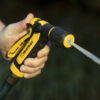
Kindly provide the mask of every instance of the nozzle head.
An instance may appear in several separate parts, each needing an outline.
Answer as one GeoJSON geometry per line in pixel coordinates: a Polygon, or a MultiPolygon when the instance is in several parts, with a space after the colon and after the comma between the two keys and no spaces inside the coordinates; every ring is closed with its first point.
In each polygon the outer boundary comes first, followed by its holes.
{"type": "Polygon", "coordinates": [[[75,39],[74,35],[70,34],[68,34],[64,39],[63,44],[65,48],[70,48],[75,41],[75,39]]]}

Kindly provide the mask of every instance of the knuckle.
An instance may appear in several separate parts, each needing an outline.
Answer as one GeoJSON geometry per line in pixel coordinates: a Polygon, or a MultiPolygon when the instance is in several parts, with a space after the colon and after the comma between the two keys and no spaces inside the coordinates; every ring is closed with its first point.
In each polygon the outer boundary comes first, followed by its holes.
{"type": "Polygon", "coordinates": [[[47,56],[48,54],[48,52],[46,50],[43,54],[43,56],[47,56]]]}
{"type": "Polygon", "coordinates": [[[30,59],[31,58],[27,58],[24,62],[25,66],[26,65],[29,63],[30,59]]]}
{"type": "Polygon", "coordinates": [[[36,59],[33,59],[27,58],[24,63],[24,64],[32,67],[36,67],[38,64],[36,59]]]}
{"type": "Polygon", "coordinates": [[[44,60],[46,62],[48,60],[48,56],[46,56],[44,60]]]}
{"type": "Polygon", "coordinates": [[[9,24],[7,27],[8,30],[12,28],[12,24],[9,24]]]}
{"type": "Polygon", "coordinates": [[[33,62],[31,62],[32,67],[37,67],[38,65],[39,64],[35,61],[33,62]]]}
{"type": "Polygon", "coordinates": [[[48,54],[48,50],[46,49],[44,52],[45,55],[48,54]]]}
{"type": "Polygon", "coordinates": [[[49,50],[45,50],[47,51],[44,51],[44,55],[47,56],[49,54],[49,50]]]}

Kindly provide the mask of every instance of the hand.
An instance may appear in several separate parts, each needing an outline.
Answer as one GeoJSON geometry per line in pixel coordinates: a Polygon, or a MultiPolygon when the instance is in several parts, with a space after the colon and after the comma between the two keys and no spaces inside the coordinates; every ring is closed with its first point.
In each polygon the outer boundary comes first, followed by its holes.
{"type": "Polygon", "coordinates": [[[27,33],[26,31],[27,27],[27,25],[26,24],[30,22],[30,21],[33,17],[33,14],[28,14],[26,18],[23,20],[16,23],[11,24],[7,26],[0,31],[0,50],[4,59],[9,60],[11,60],[7,57],[7,53],[8,51],[13,45],[17,40],[27,33]]]}
{"type": "MultiPolygon", "coordinates": [[[[27,26],[26,24],[30,22],[30,21],[33,17],[33,14],[28,14],[28,16],[23,20],[16,23],[11,24],[4,28],[0,31],[0,50],[2,55],[4,59],[10,61],[11,59],[7,57],[7,53],[8,51],[13,45],[17,40],[27,33],[27,31],[26,33],[27,26]]],[[[24,65],[23,64],[20,68],[21,71],[25,73],[24,76],[24,78],[31,78],[37,75],[42,71],[40,70],[44,67],[46,60],[47,62],[48,56],[48,52],[49,54],[50,49],[48,45],[46,45],[43,49],[39,51],[36,58],[28,58],[25,60],[24,65]]]]}
{"type": "Polygon", "coordinates": [[[35,58],[27,58],[24,63],[25,64],[21,66],[20,69],[23,73],[24,71],[24,78],[31,78],[41,73],[41,69],[43,69],[45,65],[46,60],[47,62],[49,52],[50,50],[49,44],[47,45],[37,53],[37,57],[35,58]]]}

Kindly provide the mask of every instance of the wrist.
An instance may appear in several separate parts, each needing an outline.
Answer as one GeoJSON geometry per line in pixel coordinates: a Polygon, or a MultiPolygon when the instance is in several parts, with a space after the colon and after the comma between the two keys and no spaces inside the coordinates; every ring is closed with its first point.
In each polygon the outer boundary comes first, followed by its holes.
{"type": "Polygon", "coordinates": [[[0,30],[0,51],[2,51],[2,47],[5,45],[3,45],[4,43],[4,39],[5,41],[4,36],[4,30],[2,30],[4,29],[0,30]]]}
{"type": "Polygon", "coordinates": [[[5,53],[6,49],[5,51],[5,45],[3,45],[4,43],[4,39],[5,41],[4,36],[4,30],[2,30],[4,29],[0,30],[0,53],[1,53],[3,58],[5,59],[6,57],[6,51],[5,53]]]}
{"type": "Polygon", "coordinates": [[[5,24],[0,20],[0,52],[2,47],[2,41],[3,43],[2,39],[3,41],[3,35],[2,37],[4,26],[5,28],[5,24]]]}

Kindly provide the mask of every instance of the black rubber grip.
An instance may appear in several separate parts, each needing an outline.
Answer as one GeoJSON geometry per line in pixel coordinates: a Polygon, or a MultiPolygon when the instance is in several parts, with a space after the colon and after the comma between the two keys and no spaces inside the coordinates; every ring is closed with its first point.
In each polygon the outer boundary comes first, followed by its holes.
{"type": "Polygon", "coordinates": [[[50,41],[53,41],[51,42],[57,46],[61,47],[65,47],[63,45],[63,41],[65,37],[65,36],[69,34],[70,33],[64,30],[59,27],[54,27],[54,28],[50,33],[50,38],[49,36],[50,41]]]}

